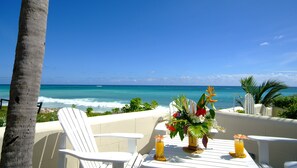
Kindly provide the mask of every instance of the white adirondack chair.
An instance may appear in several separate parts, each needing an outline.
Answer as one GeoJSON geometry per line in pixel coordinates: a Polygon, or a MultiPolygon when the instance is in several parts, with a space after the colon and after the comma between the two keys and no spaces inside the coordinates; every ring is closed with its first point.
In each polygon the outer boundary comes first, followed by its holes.
{"type": "Polygon", "coordinates": [[[255,113],[255,109],[254,105],[255,107],[253,96],[249,93],[248,92],[245,96],[244,108],[245,112],[245,113],[249,114],[253,114],[255,113]]]}
{"type": "Polygon", "coordinates": [[[65,144],[66,138],[65,134],[63,135],[59,151],[59,167],[65,167],[65,161],[66,155],[70,155],[75,157],[80,160],[80,167],[88,168],[109,167],[123,168],[124,167],[139,167],[143,159],[141,155],[137,153],[137,148],[136,143],[137,139],[143,138],[143,134],[131,133],[118,133],[100,134],[94,135],[88,122],[86,114],[82,111],[78,109],[70,108],[63,108],[58,111],[58,117],[61,124],[66,134],[74,149],[74,150],[67,149],[65,144]],[[95,137],[103,137],[124,138],[128,138],[128,152],[99,152],[95,141],[95,137]]]}
{"type": "MultiPolygon", "coordinates": [[[[276,142],[293,143],[297,143],[297,139],[291,138],[278,137],[264,136],[252,135],[248,135],[248,139],[250,140],[257,141],[258,146],[258,150],[259,164],[263,167],[270,167],[269,162],[269,143],[272,142],[276,142]]],[[[288,161],[284,163],[284,168],[297,168],[297,161],[288,161]]]]}

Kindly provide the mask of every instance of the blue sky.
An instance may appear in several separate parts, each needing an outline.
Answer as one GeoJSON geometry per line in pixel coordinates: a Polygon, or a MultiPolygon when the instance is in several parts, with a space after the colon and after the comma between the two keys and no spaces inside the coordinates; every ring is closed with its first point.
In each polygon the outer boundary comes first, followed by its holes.
{"type": "MultiPolygon", "coordinates": [[[[172,85],[240,85],[239,80],[252,74],[260,82],[269,79],[275,79],[280,80],[291,86],[297,86],[297,9],[297,0],[240,0],[186,0],[102,0],[72,1],[50,0],[45,55],[42,79],[42,84],[149,84],[172,85]]],[[[18,22],[21,0],[0,1],[0,83],[10,83],[12,73],[17,37],[18,22]]]]}

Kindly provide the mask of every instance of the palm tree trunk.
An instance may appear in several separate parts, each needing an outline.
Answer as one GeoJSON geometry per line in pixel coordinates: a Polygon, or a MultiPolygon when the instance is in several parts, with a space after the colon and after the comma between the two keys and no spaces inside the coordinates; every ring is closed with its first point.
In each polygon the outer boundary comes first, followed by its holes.
{"type": "Polygon", "coordinates": [[[13,73],[10,88],[10,98],[8,106],[7,123],[3,141],[1,157],[0,167],[32,167],[32,160],[35,130],[38,97],[40,92],[40,84],[45,46],[45,40],[48,9],[48,0],[22,0],[19,22],[19,30],[15,58],[13,73]]]}

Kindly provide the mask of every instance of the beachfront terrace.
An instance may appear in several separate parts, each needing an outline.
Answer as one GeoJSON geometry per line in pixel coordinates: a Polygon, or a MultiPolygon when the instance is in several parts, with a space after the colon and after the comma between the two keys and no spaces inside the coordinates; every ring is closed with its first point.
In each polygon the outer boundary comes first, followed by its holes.
{"type": "MultiPolygon", "coordinates": [[[[169,111],[162,109],[158,109],[149,111],[112,115],[88,118],[95,134],[96,133],[119,132],[136,132],[144,134],[144,138],[138,141],[138,148],[140,153],[145,154],[149,152],[154,146],[154,137],[157,133],[154,129],[155,126],[160,119],[167,117],[169,111]]],[[[276,136],[297,138],[297,120],[278,118],[273,117],[249,115],[245,114],[240,114],[233,112],[228,112],[218,111],[216,114],[217,122],[226,128],[226,133],[218,133],[215,138],[229,139],[233,139],[233,135],[237,133],[258,135],[276,136]]],[[[40,167],[47,168],[57,167],[58,161],[58,151],[61,132],[63,131],[58,121],[53,122],[37,123],[33,157],[33,167],[40,167]]],[[[297,160],[297,149],[297,144],[293,144],[279,143],[275,142],[270,144],[270,164],[274,167],[283,167],[283,162],[290,160],[297,160]]],[[[127,148],[125,140],[117,139],[99,139],[101,138],[95,140],[101,151],[125,151],[127,148]]],[[[245,147],[249,153],[255,154],[257,163],[258,155],[257,157],[258,151],[256,142],[247,140],[245,142],[245,147]]],[[[71,168],[80,166],[78,160],[70,156],[67,156],[67,167],[71,168]]],[[[5,128],[3,126],[0,130],[0,144],[2,147],[2,141],[5,128]]],[[[70,144],[67,142],[67,148],[71,148],[70,144]]]]}

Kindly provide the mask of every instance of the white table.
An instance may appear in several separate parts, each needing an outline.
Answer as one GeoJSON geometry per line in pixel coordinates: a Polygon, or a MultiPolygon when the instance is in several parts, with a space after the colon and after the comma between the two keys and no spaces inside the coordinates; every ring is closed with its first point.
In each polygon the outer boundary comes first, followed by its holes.
{"type": "MultiPolygon", "coordinates": [[[[168,160],[166,162],[158,161],[154,160],[155,149],[152,149],[148,156],[145,159],[141,167],[162,167],[167,168],[165,167],[176,168],[185,167],[192,168],[196,167],[203,168],[207,167],[208,168],[212,167],[229,168],[236,168],[247,167],[258,168],[257,164],[254,161],[247,152],[245,149],[246,158],[232,158],[229,154],[229,152],[234,152],[234,141],[232,140],[213,139],[213,140],[209,139],[208,148],[204,150],[203,154],[192,154],[184,152],[182,148],[188,145],[188,140],[187,136],[182,142],[177,135],[173,140],[167,134],[164,139],[165,148],[164,149],[165,156],[168,160]]],[[[199,146],[202,147],[201,139],[199,141],[199,146]]]]}

